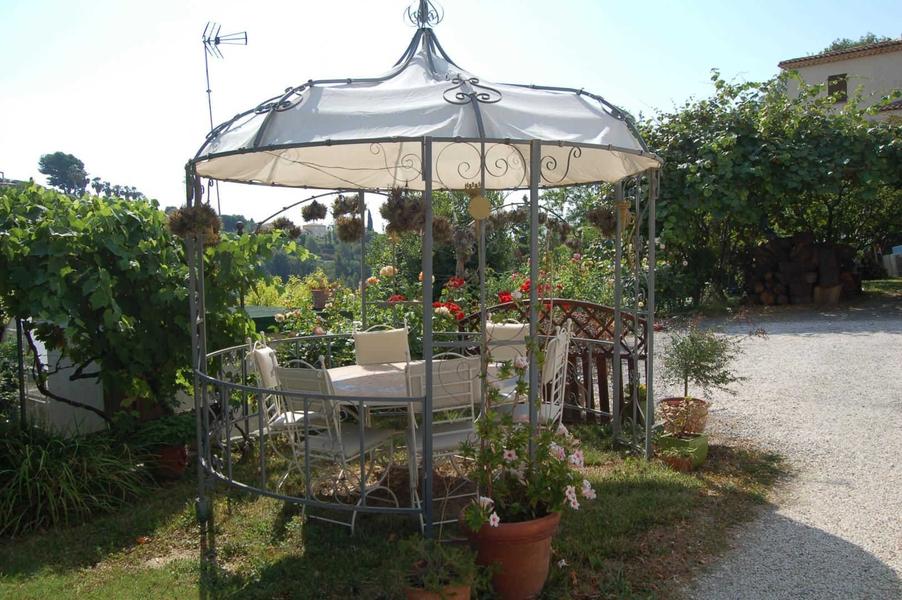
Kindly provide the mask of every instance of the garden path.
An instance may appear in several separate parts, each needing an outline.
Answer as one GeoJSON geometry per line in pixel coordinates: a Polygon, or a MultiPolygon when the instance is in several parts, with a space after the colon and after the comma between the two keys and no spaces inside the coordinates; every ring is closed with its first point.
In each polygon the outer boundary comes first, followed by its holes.
{"type": "Polygon", "coordinates": [[[750,329],[763,328],[768,337],[747,337],[738,371],[748,379],[736,386],[737,396],[717,394],[709,420],[709,430],[716,436],[748,440],[785,456],[793,476],[781,487],[769,508],[737,534],[734,547],[689,587],[687,597],[702,599],[902,599],[902,300],[873,300],[840,309],[802,311],[792,308],[772,314],[758,312],[749,323],[736,320],[718,323],[727,333],[747,334],[750,329]]]}

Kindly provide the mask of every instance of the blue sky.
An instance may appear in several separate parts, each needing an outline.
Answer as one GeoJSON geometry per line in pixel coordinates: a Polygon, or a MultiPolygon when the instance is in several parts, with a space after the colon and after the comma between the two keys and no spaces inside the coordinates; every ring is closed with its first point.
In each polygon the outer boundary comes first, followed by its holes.
{"type": "MultiPolygon", "coordinates": [[[[183,204],[183,165],[199,146],[208,127],[200,36],[207,19],[223,23],[223,32],[247,30],[249,46],[223,48],[227,58],[211,62],[214,120],[220,121],[286,88],[311,78],[372,75],[385,71],[399,56],[414,31],[404,18],[405,0],[369,0],[268,2],[156,0],[152,2],[31,0],[0,0],[0,168],[9,178],[44,180],[36,171],[39,155],[57,150],[73,153],[85,162],[89,173],[117,183],[134,185],[166,206],[183,204]]],[[[886,0],[833,1],[739,1],[444,0],[445,19],[435,30],[454,61],[487,80],[584,87],[633,112],[649,113],[710,92],[709,71],[716,67],[730,80],[760,80],[776,74],[778,61],[818,51],[838,37],[857,37],[869,31],[896,38],[902,34],[902,2],[886,0]]],[[[288,201],[304,198],[307,192],[251,189],[235,185],[222,187],[223,211],[260,218],[288,201]]]]}

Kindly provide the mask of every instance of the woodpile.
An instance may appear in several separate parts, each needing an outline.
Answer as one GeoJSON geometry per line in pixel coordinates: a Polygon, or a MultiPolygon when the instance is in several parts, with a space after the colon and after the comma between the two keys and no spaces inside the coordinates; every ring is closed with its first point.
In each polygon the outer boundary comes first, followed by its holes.
{"type": "Polygon", "coordinates": [[[753,250],[750,264],[746,277],[748,296],[753,303],[772,305],[820,303],[833,304],[842,299],[851,297],[861,293],[861,280],[854,267],[854,251],[846,245],[816,243],[812,234],[808,232],[784,238],[774,238],[753,250]]]}

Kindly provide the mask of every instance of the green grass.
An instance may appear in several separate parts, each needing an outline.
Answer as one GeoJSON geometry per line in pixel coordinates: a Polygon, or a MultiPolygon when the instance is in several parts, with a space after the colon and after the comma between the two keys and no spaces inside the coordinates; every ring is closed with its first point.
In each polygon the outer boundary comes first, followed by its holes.
{"type": "MultiPolygon", "coordinates": [[[[152,488],[132,505],[77,527],[36,533],[20,539],[0,542],[0,599],[86,598],[118,600],[169,598],[265,599],[278,598],[397,598],[400,594],[396,574],[390,572],[400,539],[416,533],[412,519],[366,516],[359,521],[358,533],[351,538],[346,529],[319,522],[304,523],[298,510],[271,499],[255,499],[222,491],[217,494],[215,540],[219,558],[218,571],[200,578],[198,535],[193,508],[194,483],[190,479],[165,488],[152,488]]],[[[590,463],[585,472],[598,491],[598,499],[566,515],[554,546],[552,572],[544,598],[667,598],[676,584],[727,544],[729,527],[755,514],[750,508],[766,501],[767,492],[782,472],[778,458],[751,450],[714,445],[707,467],[695,474],[677,474],[656,461],[648,463],[610,451],[603,437],[582,435],[590,463]],[[566,567],[555,566],[563,558],[566,567]]]]}
{"type": "Polygon", "coordinates": [[[870,280],[866,280],[862,282],[862,286],[865,293],[892,297],[902,297],[902,276],[893,278],[870,280]]]}

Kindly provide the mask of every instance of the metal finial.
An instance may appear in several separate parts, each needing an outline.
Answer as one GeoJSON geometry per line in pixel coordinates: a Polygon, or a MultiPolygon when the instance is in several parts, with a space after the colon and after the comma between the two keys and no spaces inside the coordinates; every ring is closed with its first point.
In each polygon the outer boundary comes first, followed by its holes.
{"type": "Polygon", "coordinates": [[[440,5],[435,4],[430,0],[419,0],[417,5],[412,5],[407,9],[406,14],[409,21],[415,26],[419,28],[426,28],[436,25],[442,21],[444,16],[444,12],[440,5]]]}

